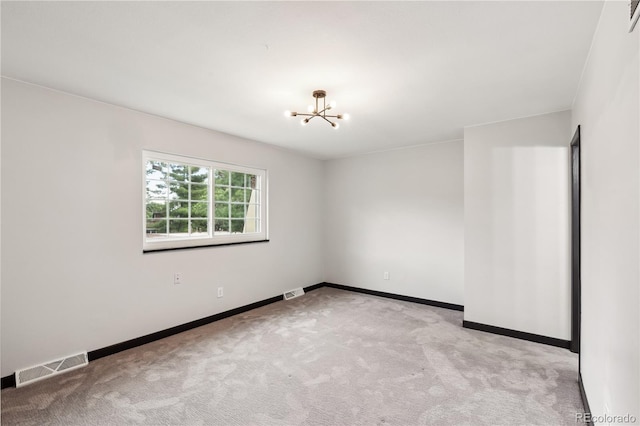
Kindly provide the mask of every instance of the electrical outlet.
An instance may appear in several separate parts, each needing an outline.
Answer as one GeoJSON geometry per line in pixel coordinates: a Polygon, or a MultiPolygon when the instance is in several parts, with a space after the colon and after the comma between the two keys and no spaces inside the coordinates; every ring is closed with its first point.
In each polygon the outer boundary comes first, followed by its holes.
{"type": "Polygon", "coordinates": [[[177,285],[182,284],[183,280],[183,278],[182,273],[174,273],[174,285],[177,285]]]}
{"type": "Polygon", "coordinates": [[[223,287],[218,287],[217,292],[217,296],[218,298],[222,298],[224,294],[224,292],[223,287]]]}
{"type": "Polygon", "coordinates": [[[383,278],[384,280],[388,280],[390,279],[390,275],[389,272],[385,271],[383,274],[383,278]]]}

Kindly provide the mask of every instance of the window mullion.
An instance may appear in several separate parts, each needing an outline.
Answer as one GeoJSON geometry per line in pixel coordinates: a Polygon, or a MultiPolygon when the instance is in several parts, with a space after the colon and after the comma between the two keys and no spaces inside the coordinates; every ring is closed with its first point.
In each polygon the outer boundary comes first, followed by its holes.
{"type": "Polygon", "coordinates": [[[165,232],[168,239],[169,235],[169,226],[170,220],[169,222],[170,200],[170,190],[169,175],[168,171],[169,171],[168,163],[164,163],[166,167],[165,174],[165,184],[167,189],[165,197],[165,232]]]}
{"type": "Polygon", "coordinates": [[[208,208],[208,220],[207,224],[208,234],[212,238],[215,234],[214,230],[215,224],[215,187],[215,170],[212,166],[207,170],[209,170],[209,180],[208,199],[209,203],[208,208]]]}
{"type": "Polygon", "coordinates": [[[192,234],[191,217],[192,197],[192,189],[191,182],[192,184],[191,172],[192,166],[188,165],[187,168],[187,232],[190,237],[192,234]]]}

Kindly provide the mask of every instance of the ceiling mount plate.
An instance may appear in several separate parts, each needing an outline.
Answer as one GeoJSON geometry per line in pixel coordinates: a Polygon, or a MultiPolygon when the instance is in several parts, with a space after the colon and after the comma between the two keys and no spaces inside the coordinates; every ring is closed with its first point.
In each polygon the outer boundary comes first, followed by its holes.
{"type": "Polygon", "coordinates": [[[325,98],[326,96],[326,91],[324,90],[316,90],[314,91],[313,92],[313,97],[317,99],[321,98],[325,98]]]}

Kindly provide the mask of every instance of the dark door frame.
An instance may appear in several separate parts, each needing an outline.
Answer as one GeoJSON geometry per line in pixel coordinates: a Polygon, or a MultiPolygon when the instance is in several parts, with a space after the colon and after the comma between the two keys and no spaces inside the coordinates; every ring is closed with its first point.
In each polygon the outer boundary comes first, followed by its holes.
{"type": "Polygon", "coordinates": [[[571,144],[571,173],[572,177],[571,190],[571,334],[570,351],[576,353],[580,354],[581,305],[580,246],[580,137],[580,126],[578,126],[572,139],[571,144]]]}

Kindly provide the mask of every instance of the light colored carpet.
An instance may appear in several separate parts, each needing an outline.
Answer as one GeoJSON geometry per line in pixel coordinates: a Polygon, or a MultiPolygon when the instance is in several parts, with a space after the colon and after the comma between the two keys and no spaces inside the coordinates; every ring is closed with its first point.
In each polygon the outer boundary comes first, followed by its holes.
{"type": "Polygon", "coordinates": [[[114,425],[137,424],[168,425],[516,425],[575,425],[575,413],[583,411],[577,381],[577,357],[567,350],[461,328],[462,313],[443,309],[323,287],[293,300],[279,302],[89,363],[87,367],[17,389],[2,390],[2,424],[39,425],[114,425]]]}

